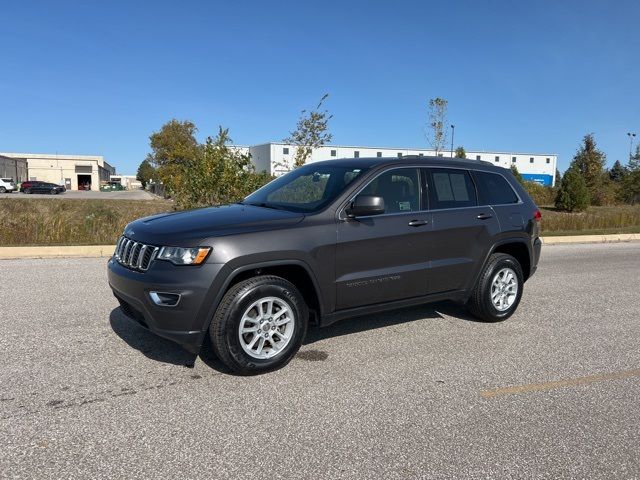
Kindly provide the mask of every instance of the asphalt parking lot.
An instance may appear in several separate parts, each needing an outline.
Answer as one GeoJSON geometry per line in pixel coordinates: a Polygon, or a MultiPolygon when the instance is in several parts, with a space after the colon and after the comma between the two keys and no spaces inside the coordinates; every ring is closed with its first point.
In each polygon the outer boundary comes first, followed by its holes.
{"type": "Polygon", "coordinates": [[[153,200],[159,198],[146,191],[138,189],[139,190],[130,190],[103,192],[101,191],[83,191],[69,190],[63,193],[55,195],[45,194],[27,194],[16,192],[0,194],[0,198],[17,199],[45,198],[50,199],[97,199],[128,200],[153,200]]]}
{"type": "Polygon", "coordinates": [[[640,478],[640,295],[640,243],[620,244],[545,247],[539,271],[525,287],[525,295],[516,316],[501,324],[484,324],[471,320],[461,308],[447,303],[408,309],[345,321],[323,330],[312,330],[297,358],[284,369],[270,374],[246,378],[227,375],[213,359],[194,358],[175,345],[151,335],[123,317],[106,284],[106,259],[0,260],[0,433],[0,477],[5,478],[441,478],[640,478]]]}

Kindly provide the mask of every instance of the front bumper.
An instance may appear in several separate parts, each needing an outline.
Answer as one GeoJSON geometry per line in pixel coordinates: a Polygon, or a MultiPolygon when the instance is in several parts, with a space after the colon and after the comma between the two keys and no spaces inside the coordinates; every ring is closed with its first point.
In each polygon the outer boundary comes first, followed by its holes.
{"type": "Polygon", "coordinates": [[[211,285],[223,265],[206,263],[199,267],[183,266],[179,267],[164,261],[154,261],[147,272],[134,271],[122,266],[112,257],[108,263],[108,279],[110,287],[120,303],[123,312],[130,318],[154,333],[177,343],[190,352],[198,353],[203,342],[208,327],[210,306],[208,300],[211,296],[211,285]],[[154,304],[149,293],[153,291],[174,293],[180,295],[180,300],[176,306],[165,306],[154,304]]]}

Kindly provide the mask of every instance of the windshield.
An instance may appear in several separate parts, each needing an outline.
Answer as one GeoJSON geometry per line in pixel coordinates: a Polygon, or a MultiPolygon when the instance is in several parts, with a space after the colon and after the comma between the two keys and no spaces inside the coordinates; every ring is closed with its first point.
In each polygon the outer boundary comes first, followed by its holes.
{"type": "Polygon", "coordinates": [[[367,168],[358,168],[314,163],[299,168],[271,182],[245,198],[242,203],[272,208],[309,213],[319,211],[335,200],[351,182],[365,172],[367,168]]]}

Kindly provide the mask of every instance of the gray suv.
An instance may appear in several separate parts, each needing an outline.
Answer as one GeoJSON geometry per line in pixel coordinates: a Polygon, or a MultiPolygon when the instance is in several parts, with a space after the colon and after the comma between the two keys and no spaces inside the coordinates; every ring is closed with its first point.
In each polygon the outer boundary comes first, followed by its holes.
{"type": "Polygon", "coordinates": [[[345,318],[447,299],[465,303],[476,318],[491,322],[504,320],[513,314],[520,301],[525,281],[535,272],[540,254],[540,211],[509,171],[483,162],[424,157],[364,158],[324,161],[305,165],[267,184],[237,204],[157,215],[137,220],[127,226],[108,265],[108,281],[125,314],[157,334],[175,341],[196,354],[205,342],[229,369],[242,375],[261,372],[284,366],[296,353],[304,339],[309,324],[324,326],[345,318]]]}

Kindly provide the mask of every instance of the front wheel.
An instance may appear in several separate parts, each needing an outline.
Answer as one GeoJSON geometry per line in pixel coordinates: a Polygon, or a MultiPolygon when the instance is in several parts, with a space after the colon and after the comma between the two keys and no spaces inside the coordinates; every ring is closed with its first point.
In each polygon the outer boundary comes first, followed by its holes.
{"type": "Polygon", "coordinates": [[[510,255],[498,253],[491,255],[481,273],[477,283],[467,303],[468,308],[473,315],[482,321],[493,322],[501,321],[510,317],[515,311],[521,299],[524,281],[521,267],[518,261],[510,255]]]}
{"type": "Polygon", "coordinates": [[[30,194],[31,193],[31,189],[28,188],[24,190],[25,195],[26,194],[30,194]]]}
{"type": "Polygon", "coordinates": [[[308,323],[308,309],[302,296],[294,285],[281,277],[265,275],[248,279],[232,287],[224,296],[214,316],[209,329],[209,334],[214,352],[223,363],[235,373],[247,375],[265,372],[279,368],[287,364],[298,351],[305,337],[308,323]]]}
{"type": "Polygon", "coordinates": [[[4,186],[0,186],[0,194],[5,193],[6,193],[6,188],[4,186]]]}

